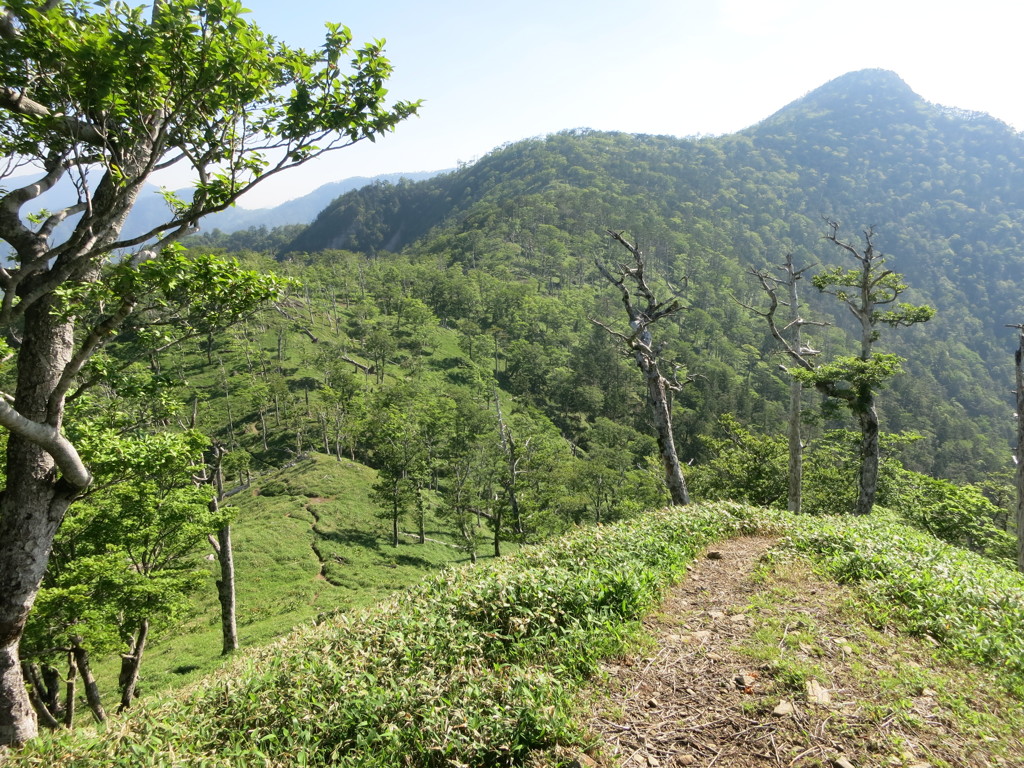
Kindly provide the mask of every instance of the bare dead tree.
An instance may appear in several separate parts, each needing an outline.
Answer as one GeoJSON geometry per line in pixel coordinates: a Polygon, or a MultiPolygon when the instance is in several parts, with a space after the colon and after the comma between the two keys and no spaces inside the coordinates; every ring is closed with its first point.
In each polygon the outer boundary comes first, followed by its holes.
{"type": "Polygon", "coordinates": [[[627,240],[621,232],[607,230],[607,234],[629,251],[633,265],[619,265],[614,273],[595,258],[596,266],[605,279],[619,290],[629,319],[630,329],[628,334],[620,333],[596,320],[591,321],[622,341],[646,379],[647,397],[656,431],[659,450],[665,472],[665,479],[673,505],[685,505],[689,503],[689,496],[675,446],[671,421],[671,396],[683,386],[674,373],[671,380],[662,374],[659,366],[658,353],[653,344],[651,326],[659,320],[681,312],[685,308],[675,296],[669,301],[658,301],[645,276],[646,261],[638,245],[627,240]]]}
{"type": "MultiPolygon", "coordinates": [[[[819,352],[804,344],[801,331],[804,325],[828,325],[824,323],[805,320],[800,314],[797,283],[811,266],[797,269],[793,263],[792,254],[787,254],[784,263],[775,268],[783,274],[783,278],[778,278],[763,270],[749,269],[750,274],[758,279],[769,300],[769,308],[762,310],[740,303],[751,312],[765,318],[773,337],[779,340],[789,336],[782,348],[802,367],[812,366],[808,359],[819,352]],[[788,323],[781,329],[777,326],[776,315],[780,306],[788,308],[788,323]],[[779,288],[785,288],[787,299],[780,299],[777,292],[779,288]]],[[[803,383],[797,377],[792,377],[790,383],[790,402],[788,428],[788,447],[789,453],[788,476],[788,510],[800,514],[802,507],[802,462],[804,445],[801,432],[803,383]]]]}

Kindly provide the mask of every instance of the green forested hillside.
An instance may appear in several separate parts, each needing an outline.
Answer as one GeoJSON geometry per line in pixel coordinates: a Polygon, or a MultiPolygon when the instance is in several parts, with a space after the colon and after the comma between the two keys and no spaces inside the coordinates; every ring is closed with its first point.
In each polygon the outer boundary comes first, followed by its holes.
{"type": "MultiPolygon", "coordinates": [[[[1024,200],[1016,180],[1024,161],[1023,139],[995,120],[927,105],[890,72],[868,71],[838,79],[739,135],[696,139],[573,131],[502,147],[474,164],[423,182],[374,185],[336,199],[308,228],[263,229],[189,242],[192,262],[217,249],[288,282],[275,304],[222,330],[201,322],[174,345],[161,326],[128,327],[84,368],[68,431],[92,463],[125,459],[152,434],[194,430],[223,450],[226,485],[247,487],[227,508],[237,531],[242,642],[259,643],[314,615],[365,603],[451,561],[469,560],[540,542],[590,523],[606,524],[667,503],[649,411],[636,365],[611,332],[629,328],[619,296],[594,263],[620,264],[625,253],[606,230],[625,230],[640,243],[658,295],[678,297],[686,309],[653,329],[665,370],[686,383],[673,398],[674,434],[694,498],[786,507],[787,363],[756,313],[765,300],[749,269],[770,269],[788,254],[812,272],[843,262],[844,253],[822,237],[831,218],[852,243],[868,228],[908,284],[907,300],[937,306],[937,317],[924,325],[885,331],[878,346],[906,358],[905,369],[880,392],[883,450],[877,505],[921,530],[1001,562],[1009,557],[1012,335],[1002,326],[1024,321],[1024,200]]],[[[23,649],[32,662],[55,664],[66,637],[82,636],[96,657],[130,644],[132,627],[116,604],[86,615],[67,610],[66,597],[114,594],[89,559],[124,560],[125,535],[108,542],[92,534],[117,497],[106,487],[139,479],[124,470],[74,506],[55,544],[55,557],[23,649]]],[[[812,513],[849,513],[856,495],[856,447],[848,414],[824,408],[807,392],[804,509],[812,513]]],[[[217,606],[209,593],[159,613],[148,603],[137,612],[153,619],[145,691],[210,664],[217,644],[217,606]]],[[[828,358],[856,349],[849,313],[806,281],[801,293],[809,319],[804,341],[828,358]]],[[[171,568],[197,586],[218,569],[205,563],[207,524],[171,568]]],[[[103,686],[112,689],[116,659],[100,666],[103,686]]],[[[173,479],[190,486],[190,469],[173,479]]]]}
{"type": "MultiPolygon", "coordinates": [[[[691,310],[682,321],[671,354],[691,372],[703,375],[684,397],[680,431],[689,458],[699,458],[700,448],[689,436],[705,430],[719,412],[737,412],[763,429],[773,430],[785,389],[764,331],[734,303],[755,301],[757,290],[744,269],[776,263],[789,251],[801,265],[838,263],[842,256],[821,241],[825,216],[840,221],[850,239],[874,226],[877,246],[892,257],[890,267],[906,275],[912,301],[932,303],[939,311],[935,321],[890,337],[887,348],[907,358],[908,373],[892,382],[893,396],[883,403],[885,429],[917,431],[927,438],[907,449],[910,462],[921,470],[969,481],[1009,465],[1013,414],[1009,401],[1012,335],[1003,327],[1024,317],[1021,287],[1024,277],[1024,139],[991,117],[943,108],[921,100],[892,72],[869,70],[840,77],[738,135],[695,139],[573,131],[501,147],[475,164],[425,182],[377,186],[338,198],[283,253],[345,248],[372,254],[402,251],[404,263],[472,283],[478,274],[512,278],[563,314],[573,312],[574,297],[600,295],[602,284],[591,261],[616,257],[602,237],[605,228],[626,229],[637,237],[659,275],[675,284],[688,282],[691,310]]],[[[492,329],[503,321],[471,309],[442,306],[420,279],[408,289],[445,319],[492,329]]],[[[536,370],[568,367],[580,344],[548,339],[527,340],[536,370]]],[[[817,313],[849,331],[849,318],[807,287],[804,296],[817,313]]],[[[833,330],[817,334],[813,343],[827,353],[846,350],[848,342],[833,330]]],[[[616,316],[614,304],[598,309],[603,318],[616,316]]]]}

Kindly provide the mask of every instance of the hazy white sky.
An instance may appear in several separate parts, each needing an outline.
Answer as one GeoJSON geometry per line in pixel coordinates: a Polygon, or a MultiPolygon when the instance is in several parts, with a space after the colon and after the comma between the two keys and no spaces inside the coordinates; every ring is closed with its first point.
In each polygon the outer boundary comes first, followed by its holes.
{"type": "Polygon", "coordinates": [[[518,4],[462,0],[367,0],[333,3],[310,0],[243,0],[257,24],[291,44],[313,47],[322,39],[325,19],[347,24],[358,41],[386,37],[388,54],[397,69],[390,91],[396,98],[425,100],[421,113],[375,144],[365,143],[273,179],[241,200],[245,208],[275,205],[335,179],[392,172],[445,169],[477,158],[502,143],[576,127],[683,136],[732,132],[756,123],[805,93],[846,72],[874,66],[893,70],[924,98],[945,105],[987,112],[1024,130],[1024,96],[1020,84],[1024,71],[1019,35],[1024,28],[1024,5],[1010,0],[860,0],[843,4],[803,0],[521,0],[518,4]]]}

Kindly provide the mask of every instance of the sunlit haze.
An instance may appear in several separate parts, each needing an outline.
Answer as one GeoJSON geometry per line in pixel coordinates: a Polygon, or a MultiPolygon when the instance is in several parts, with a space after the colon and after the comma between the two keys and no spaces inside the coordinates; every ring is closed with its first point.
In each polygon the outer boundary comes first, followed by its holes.
{"type": "Polygon", "coordinates": [[[390,93],[397,99],[425,99],[421,113],[375,144],[367,142],[273,179],[241,200],[249,208],[275,205],[337,179],[395,172],[445,169],[473,160],[504,143],[576,127],[683,136],[726,133],[748,127],[832,78],[853,70],[878,67],[893,70],[925,99],[944,105],[988,112],[1019,129],[1024,127],[1024,101],[1017,81],[1021,73],[1018,33],[1024,26],[1024,6],[1002,0],[979,0],[969,3],[872,0],[843,4],[806,0],[549,0],[500,5],[467,0],[378,0],[368,3],[326,3],[313,0],[249,0],[253,21],[290,44],[313,47],[322,40],[325,19],[349,25],[357,41],[386,37],[388,55],[396,67],[390,93]]]}

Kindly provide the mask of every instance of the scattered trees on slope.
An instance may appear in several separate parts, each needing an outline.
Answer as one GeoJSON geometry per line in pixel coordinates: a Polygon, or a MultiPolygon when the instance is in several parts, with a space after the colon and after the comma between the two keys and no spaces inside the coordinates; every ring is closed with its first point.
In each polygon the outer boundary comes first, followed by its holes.
{"type": "Polygon", "coordinates": [[[1017,542],[1017,568],[1024,573],[1024,325],[1017,326],[1019,333],[1018,347],[1015,353],[1015,384],[1017,431],[1017,448],[1015,456],[1016,469],[1015,478],[1017,493],[1016,518],[1017,542]]]}

